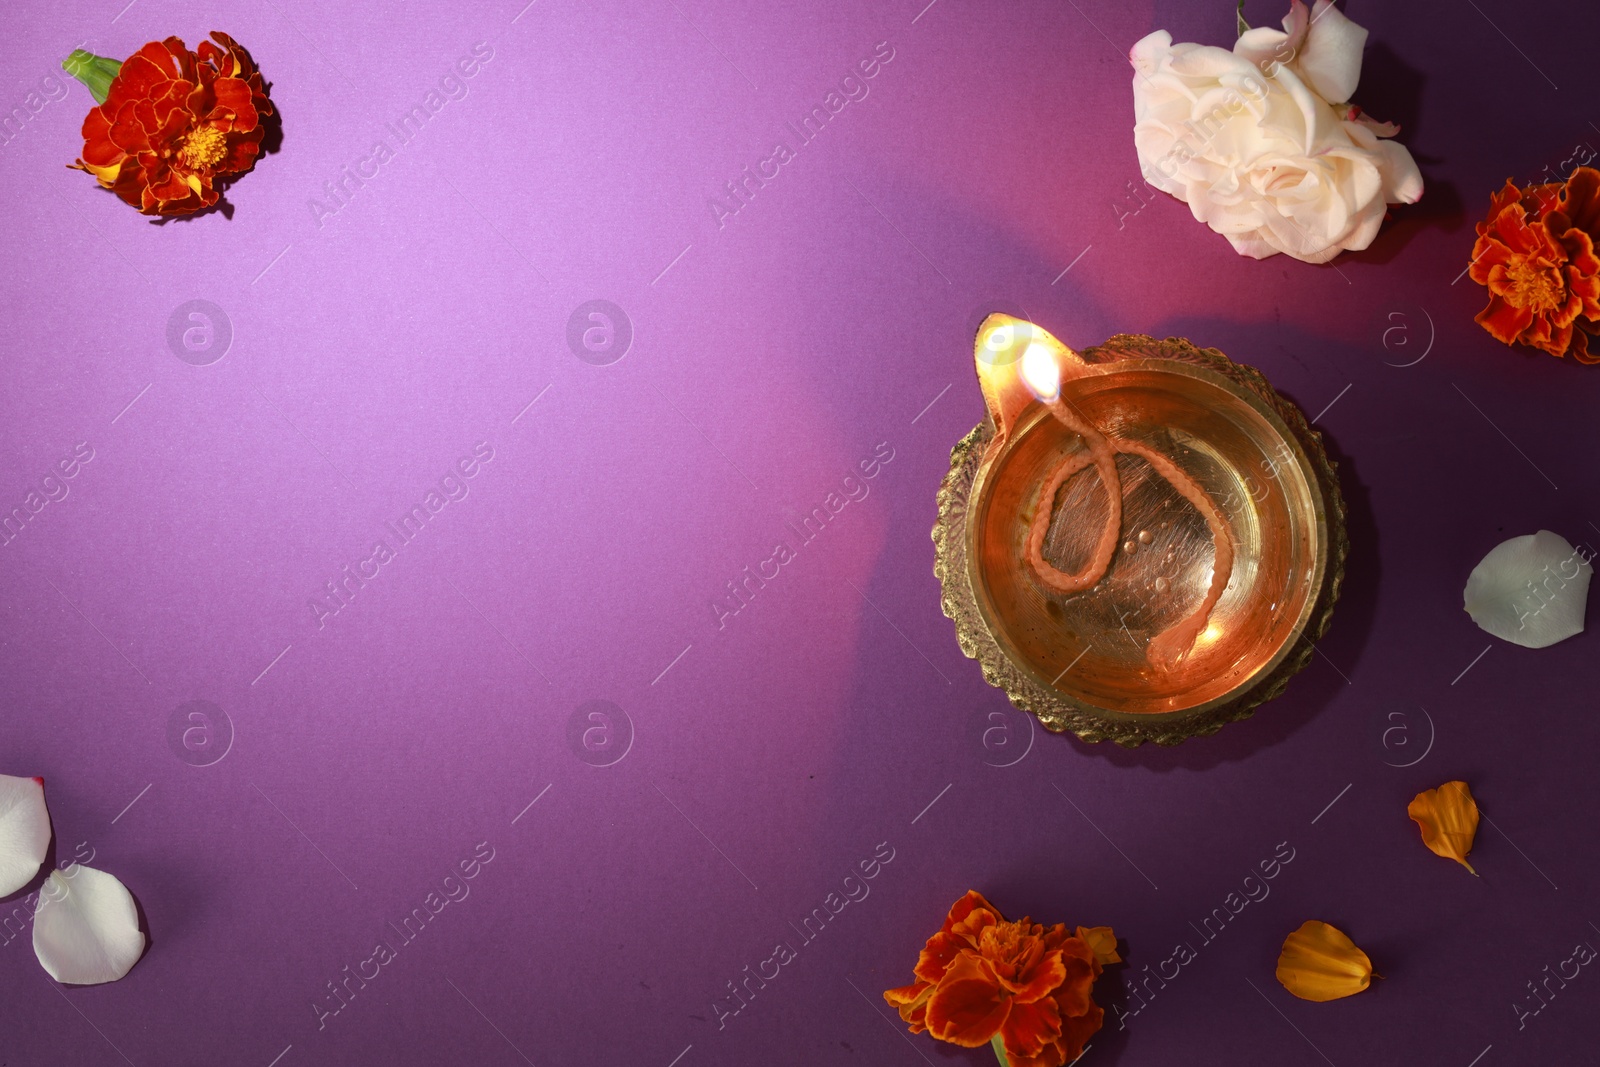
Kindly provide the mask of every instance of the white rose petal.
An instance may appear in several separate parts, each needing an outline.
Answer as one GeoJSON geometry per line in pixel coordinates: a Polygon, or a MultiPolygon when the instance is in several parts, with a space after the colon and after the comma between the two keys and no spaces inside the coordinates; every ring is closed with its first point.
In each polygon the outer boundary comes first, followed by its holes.
{"type": "Polygon", "coordinates": [[[1312,89],[1330,103],[1348,102],[1353,95],[1359,79],[1362,62],[1362,52],[1369,32],[1350,20],[1329,0],[1318,0],[1312,9],[1302,49],[1293,61],[1312,89]]]}
{"type": "Polygon", "coordinates": [[[53,872],[41,891],[34,918],[33,943],[39,962],[55,980],[64,984],[85,985],[115,981],[127,974],[143,953],[146,941],[139,925],[133,897],[115,876],[74,863],[64,871],[53,872]]]}
{"type": "Polygon", "coordinates": [[[1168,66],[1172,73],[1188,79],[1216,80],[1228,75],[1249,75],[1255,70],[1247,60],[1224,48],[1185,43],[1172,47],[1168,54],[1168,66]]]}
{"type": "Polygon", "coordinates": [[[1158,57],[1165,54],[1172,47],[1172,37],[1168,31],[1162,30],[1151,33],[1134,44],[1129,54],[1129,58],[1137,72],[1147,75],[1155,72],[1158,57]]]}
{"type": "Polygon", "coordinates": [[[1233,50],[1266,71],[1273,62],[1289,63],[1303,46],[1311,15],[1302,0],[1291,0],[1291,10],[1283,20],[1284,32],[1262,27],[1248,30],[1240,36],[1233,50]]]}
{"type": "Polygon", "coordinates": [[[1583,631],[1587,594],[1592,572],[1588,558],[1559,535],[1543,529],[1535,534],[1511,538],[1492,549],[1470,574],[1464,593],[1464,608],[1481,629],[1508,642],[1530,648],[1547,647],[1583,631]]]}
{"type": "Polygon", "coordinates": [[[1238,55],[1258,66],[1265,66],[1273,62],[1275,56],[1287,57],[1291,46],[1285,46],[1289,39],[1289,33],[1268,27],[1257,27],[1248,30],[1237,39],[1233,51],[1238,55]]]}
{"type": "Polygon", "coordinates": [[[1174,41],[1166,30],[1147,35],[1129,53],[1134,68],[1135,146],[1146,182],[1187,202],[1195,218],[1227,238],[1241,255],[1263,258],[1281,252],[1307,262],[1328,262],[1342,251],[1366,248],[1375,239],[1390,204],[1414,203],[1422,194],[1422,175],[1404,146],[1379,139],[1396,131],[1345,103],[1356,89],[1367,32],[1324,0],[1309,8],[1294,0],[1283,31],[1265,28],[1247,31],[1231,50],[1174,41]]]}
{"type": "Polygon", "coordinates": [[[1419,169],[1414,159],[1405,147],[1392,141],[1380,140],[1375,147],[1379,157],[1379,169],[1386,189],[1392,193],[1400,203],[1416,203],[1422,196],[1424,183],[1419,169]]]}
{"type": "Polygon", "coordinates": [[[38,872],[44,861],[52,836],[48,812],[45,804],[42,779],[0,775],[0,897],[8,896],[25,886],[38,872]]]}

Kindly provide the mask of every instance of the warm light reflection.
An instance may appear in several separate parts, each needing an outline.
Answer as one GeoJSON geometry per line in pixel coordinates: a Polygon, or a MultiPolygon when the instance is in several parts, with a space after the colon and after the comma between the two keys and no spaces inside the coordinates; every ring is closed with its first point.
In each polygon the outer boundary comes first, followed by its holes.
{"type": "Polygon", "coordinates": [[[1042,400],[1054,400],[1060,393],[1060,369],[1051,350],[1045,345],[1037,341],[1031,341],[1024,350],[1021,361],[1021,376],[1032,392],[1042,400]]]}
{"type": "Polygon", "coordinates": [[[992,365],[1002,365],[1005,361],[1001,358],[1012,347],[1014,335],[1013,325],[1007,324],[990,328],[983,337],[983,347],[988,357],[986,361],[992,365]]]}
{"type": "Polygon", "coordinates": [[[1224,632],[1222,627],[1217,621],[1211,621],[1197,639],[1196,645],[1210,645],[1220,639],[1224,632]]]}

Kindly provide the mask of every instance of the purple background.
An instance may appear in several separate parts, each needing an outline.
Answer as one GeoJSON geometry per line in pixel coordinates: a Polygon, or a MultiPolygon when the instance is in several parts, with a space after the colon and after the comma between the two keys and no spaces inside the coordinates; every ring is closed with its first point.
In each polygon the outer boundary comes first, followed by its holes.
{"type": "MultiPolygon", "coordinates": [[[[1325,267],[1241,259],[1174,200],[1138,188],[1126,48],[1153,28],[1212,44],[1232,41],[1231,3],[874,1],[849,9],[687,0],[387,5],[66,1],[14,12],[0,41],[0,111],[18,107],[75,44],[122,57],[148,39],[226,29],[253,51],[283,115],[284,144],[230,192],[237,213],[156,227],[72,170],[87,92],[48,102],[0,150],[6,202],[0,508],[17,506],[79,441],[95,456],[0,555],[0,772],[46,777],[60,863],[89,852],[138,896],[154,945],[125,981],[101,988],[55,988],[20,935],[0,944],[0,1064],[103,1064],[980,1064],[992,1057],[910,1037],[882,1002],[955,897],[975,886],[1013,916],[1116,927],[1128,960],[1099,987],[1102,1004],[1139,1007],[1122,988],[1187,940],[1199,955],[1120,1029],[1112,1013],[1084,1063],[1531,1064],[1588,1055],[1600,981],[1586,970],[1520,1030],[1512,1004],[1584,939],[1596,944],[1595,631],[1537,653],[1489,639],[1460,609],[1466,573],[1500,539],[1545,528],[1596,544],[1600,371],[1497,344],[1471,321],[1485,297],[1461,272],[1490,191],[1600,143],[1594,12],[1554,0],[1348,7],[1373,33],[1358,102],[1402,124],[1429,186],[1366,250],[1325,267]],[[1080,347],[1120,331],[1187,336],[1261,368],[1321,426],[1340,459],[1353,545],[1344,596],[1319,658],[1256,718],[1172,750],[1127,751],[1035,732],[961,655],[940,606],[928,532],[949,449],[982,414],[970,358],[971,330],[993,308],[1020,309],[1080,347]],[[1282,937],[1313,916],[1345,928],[1387,977],[1362,996],[1322,1006],[1294,1000],[1272,978],[1282,937]],[[494,452],[469,486],[320,630],[308,603],[481,440],[494,452]],[[895,456],[833,523],[719,629],[712,603],[884,441],[895,456]],[[483,841],[495,858],[321,1030],[313,1004],[483,841]],[[309,205],[481,40],[494,58],[335,214],[309,205]],[[1415,792],[1461,776],[1487,812],[1470,874],[1424,850],[1404,808],[1415,792]],[[623,307],[635,334],[623,360],[595,367],[568,350],[567,317],[595,297],[623,307]],[[196,297],[222,307],[235,335],[224,359],[193,367],[167,348],[168,316],[196,297]],[[223,761],[191,767],[168,744],[173,709],[197,699],[222,707],[236,735],[223,761]],[[882,40],[895,56],[811,145],[786,130],[882,40]],[[1283,842],[1296,857],[1212,944],[1192,929],[1283,842]],[[883,842],[895,857],[812,943],[791,929],[883,842]],[[585,763],[567,725],[589,700],[615,701],[632,725],[632,747],[608,767],[626,728],[585,763]],[[782,139],[796,156],[721,228],[707,202],[782,139]],[[719,1030],[712,1002],[782,940],[799,956],[719,1030]]],[[[1280,6],[1251,0],[1250,21],[1276,24],[1280,6]]]]}

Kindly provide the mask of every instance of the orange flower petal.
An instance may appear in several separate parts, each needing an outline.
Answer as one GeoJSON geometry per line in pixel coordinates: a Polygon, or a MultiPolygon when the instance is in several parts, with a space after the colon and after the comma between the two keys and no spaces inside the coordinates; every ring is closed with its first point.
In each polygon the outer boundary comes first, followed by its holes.
{"type": "Polygon", "coordinates": [[[1111,927],[1105,926],[1086,928],[1079,926],[1076,930],[1076,937],[1087,944],[1098,962],[1103,966],[1122,961],[1117,949],[1117,939],[1111,927]]]}
{"type": "Polygon", "coordinates": [[[1488,283],[1493,267],[1503,267],[1510,261],[1512,254],[1509,248],[1501,242],[1488,237],[1482,237],[1476,242],[1468,268],[1469,277],[1482,286],[1488,283]]]}
{"type": "Polygon", "coordinates": [[[218,79],[214,86],[216,106],[245,120],[237,124],[237,128],[246,130],[253,128],[255,112],[251,104],[252,98],[251,88],[246,82],[235,78],[218,79]]]}
{"type": "Polygon", "coordinates": [[[1491,219],[1489,237],[1496,238],[1516,252],[1529,254],[1537,250],[1542,243],[1537,225],[1528,223],[1526,214],[1520,205],[1513,205],[1502,210],[1491,219]]]}
{"type": "Polygon", "coordinates": [[[169,201],[183,199],[190,195],[192,191],[181,175],[169,169],[160,180],[153,181],[150,187],[158,200],[169,201]]]}
{"type": "Polygon", "coordinates": [[[951,907],[942,928],[944,932],[950,932],[955,925],[965,919],[975,910],[987,911],[998,920],[1000,912],[980,893],[975,890],[969,890],[951,907]]]}
{"type": "Polygon", "coordinates": [[[1600,232],[1600,171],[1590,167],[1581,167],[1574,171],[1563,190],[1560,200],[1560,210],[1569,217],[1573,226],[1591,235],[1600,232]]]}
{"type": "Polygon", "coordinates": [[[1057,1051],[1061,1064],[1071,1064],[1083,1053],[1085,1045],[1101,1027],[1104,1016],[1103,1009],[1091,1001],[1087,1012],[1076,1016],[1064,1017],[1062,1023],[1062,1033],[1057,1042],[1057,1051]]]}
{"type": "Polygon", "coordinates": [[[1063,1016],[1061,1020],[1061,1034],[1054,1042],[1046,1045],[1036,1057],[1008,1056],[1012,1067],[1060,1067],[1072,1064],[1082,1055],[1089,1040],[1101,1027],[1105,1012],[1097,1005],[1091,1004],[1089,1012],[1073,1017],[1063,1016]]]}
{"type": "Polygon", "coordinates": [[[1061,952],[1057,950],[1043,955],[1033,967],[1011,979],[997,976],[998,983],[1021,1004],[1029,1004],[1047,996],[1067,978],[1067,968],[1063,962],[1061,952]]]}
{"type": "Polygon", "coordinates": [[[122,98],[142,99],[148,96],[172,77],[169,69],[163,69],[163,63],[170,63],[170,57],[160,45],[152,43],[144,46],[124,63],[112,83],[108,97],[118,96],[122,98]]]}
{"type": "Polygon", "coordinates": [[[106,135],[108,140],[121,151],[131,154],[145,149],[149,142],[146,133],[137,120],[135,102],[128,101],[119,106],[111,120],[106,135]]]}
{"type": "Polygon", "coordinates": [[[1476,875],[1467,858],[1472,848],[1479,819],[1479,811],[1466,783],[1461,781],[1450,781],[1439,787],[1419,793],[1408,805],[1407,814],[1419,826],[1424,844],[1437,855],[1455,860],[1476,875]]]}
{"type": "Polygon", "coordinates": [[[1600,363],[1600,353],[1590,354],[1588,338],[1590,327],[1580,324],[1580,328],[1575,332],[1572,347],[1569,352],[1577,361],[1587,364],[1600,363]]]}
{"type": "Polygon", "coordinates": [[[1038,1056],[1047,1046],[1054,1044],[1061,1032],[1061,1013],[1055,1002],[1047,998],[1030,1004],[1014,1004],[1000,1032],[1007,1055],[1014,1063],[1019,1060],[1038,1056]]]}
{"type": "Polygon", "coordinates": [[[925,993],[931,988],[927,983],[918,982],[908,986],[895,988],[884,991],[883,996],[886,1002],[892,1006],[899,1007],[914,1003],[922,998],[925,993]]]}
{"type": "Polygon", "coordinates": [[[1005,1022],[1011,1008],[1011,999],[1000,995],[999,987],[988,964],[973,953],[964,952],[954,961],[929,998],[926,1015],[928,1030],[935,1038],[966,1047],[978,1047],[989,1042],[1005,1022]]]}
{"type": "Polygon", "coordinates": [[[1291,994],[1306,1000],[1321,1002],[1347,997],[1369,988],[1372,972],[1371,961],[1344,933],[1329,924],[1313,920],[1305,923],[1286,938],[1276,969],[1276,978],[1291,994]]]}
{"type": "Polygon", "coordinates": [[[883,995],[886,1002],[897,1009],[903,1021],[909,1024],[912,1033],[919,1033],[926,1029],[926,1005],[933,988],[931,984],[919,982],[912,985],[885,991],[883,995]]]}
{"type": "Polygon", "coordinates": [[[186,106],[187,99],[193,88],[192,83],[181,79],[169,82],[163,91],[151,101],[157,123],[163,127],[170,123],[175,115],[180,116],[183,122],[187,122],[189,118],[186,106]]]}
{"type": "Polygon", "coordinates": [[[179,78],[191,82],[196,80],[196,70],[195,57],[187,49],[183,41],[176,36],[170,36],[162,42],[162,46],[167,52],[171,62],[175,67],[179,78]]]}
{"type": "Polygon", "coordinates": [[[1077,1016],[1089,1011],[1094,1006],[1091,997],[1093,983],[1099,972],[1099,965],[1092,952],[1084,942],[1073,939],[1062,947],[1062,959],[1067,975],[1053,994],[1064,1016],[1077,1016]]]}
{"type": "Polygon", "coordinates": [[[965,940],[972,946],[976,947],[984,929],[994,926],[1003,920],[997,912],[986,908],[973,908],[958,919],[953,909],[944,929],[951,934],[965,940]]]}
{"type": "Polygon", "coordinates": [[[1506,344],[1514,344],[1533,321],[1533,315],[1530,310],[1512,305],[1498,295],[1492,295],[1489,306],[1475,317],[1476,321],[1498,340],[1506,344]]]}
{"type": "Polygon", "coordinates": [[[930,937],[919,957],[914,973],[920,980],[930,983],[938,982],[960,951],[973,949],[973,944],[960,936],[942,931],[930,937]]]}
{"type": "Polygon", "coordinates": [[[1521,192],[1512,179],[1508,178],[1504,187],[1499,191],[1491,195],[1491,205],[1489,213],[1490,218],[1496,217],[1504,208],[1519,203],[1522,197],[1521,192]]]}

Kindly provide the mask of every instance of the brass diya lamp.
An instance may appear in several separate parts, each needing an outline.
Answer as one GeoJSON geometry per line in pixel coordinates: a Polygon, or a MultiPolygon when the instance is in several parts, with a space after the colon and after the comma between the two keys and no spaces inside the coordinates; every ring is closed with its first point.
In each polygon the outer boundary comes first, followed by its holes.
{"type": "Polygon", "coordinates": [[[1182,340],[1121,334],[1079,354],[1034,324],[998,313],[982,323],[975,344],[976,370],[988,414],[952,451],[951,467],[939,490],[935,570],[963,652],[981,663],[984,677],[1054,732],[1071,731],[1084,740],[1171,744],[1214,732],[1279,694],[1312,657],[1338,597],[1347,549],[1345,509],[1334,466],[1299,408],[1278,394],[1258,371],[1182,340]]]}

